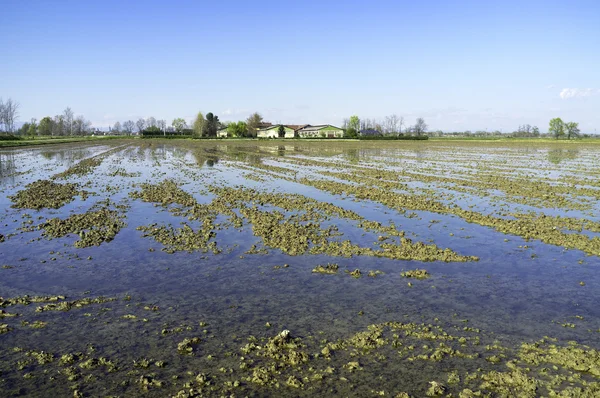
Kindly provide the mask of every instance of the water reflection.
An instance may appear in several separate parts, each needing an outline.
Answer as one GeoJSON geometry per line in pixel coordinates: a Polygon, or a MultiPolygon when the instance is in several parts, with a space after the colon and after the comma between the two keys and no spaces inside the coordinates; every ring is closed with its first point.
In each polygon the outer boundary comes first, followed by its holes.
{"type": "Polygon", "coordinates": [[[575,149],[553,149],[548,151],[548,156],[547,154],[548,161],[554,164],[559,164],[566,160],[574,160],[578,158],[579,154],[579,150],[575,149]]]}

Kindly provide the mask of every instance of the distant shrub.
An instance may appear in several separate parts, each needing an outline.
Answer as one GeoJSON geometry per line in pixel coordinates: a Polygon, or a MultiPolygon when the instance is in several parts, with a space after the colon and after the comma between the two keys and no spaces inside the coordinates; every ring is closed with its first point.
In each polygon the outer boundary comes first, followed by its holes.
{"type": "Polygon", "coordinates": [[[398,136],[361,136],[357,138],[360,140],[427,140],[430,138],[427,136],[407,136],[402,135],[398,136]]]}
{"type": "Polygon", "coordinates": [[[161,131],[150,131],[146,130],[141,133],[141,137],[144,138],[160,138],[175,139],[188,138],[192,138],[192,135],[186,134],[181,134],[170,132],[165,133],[161,131]]]}
{"type": "Polygon", "coordinates": [[[16,135],[5,133],[7,134],[1,133],[0,134],[0,140],[7,140],[5,141],[14,140],[21,140],[21,137],[16,135]]]}

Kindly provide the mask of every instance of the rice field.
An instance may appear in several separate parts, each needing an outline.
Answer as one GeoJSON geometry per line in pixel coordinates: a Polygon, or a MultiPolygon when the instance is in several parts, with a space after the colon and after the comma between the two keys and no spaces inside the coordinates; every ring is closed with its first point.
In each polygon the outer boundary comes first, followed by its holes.
{"type": "Polygon", "coordinates": [[[362,142],[137,140],[65,144],[0,150],[0,390],[3,396],[202,397],[228,396],[477,397],[600,396],[600,278],[596,268],[600,265],[600,147],[591,143],[481,142],[362,142]]]}

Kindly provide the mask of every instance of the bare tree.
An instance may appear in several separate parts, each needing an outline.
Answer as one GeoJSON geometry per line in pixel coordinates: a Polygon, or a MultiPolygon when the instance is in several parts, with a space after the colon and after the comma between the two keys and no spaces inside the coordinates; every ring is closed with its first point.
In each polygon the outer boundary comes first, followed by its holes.
{"type": "Polygon", "coordinates": [[[146,127],[149,128],[155,127],[157,126],[157,122],[155,118],[151,116],[146,119],[146,127]]]}
{"type": "Polygon", "coordinates": [[[342,129],[347,130],[349,126],[349,118],[344,118],[343,121],[342,125],[342,129]]]}
{"type": "Polygon", "coordinates": [[[79,115],[74,119],[73,123],[73,127],[72,130],[74,131],[76,135],[84,135],[90,131],[91,127],[91,122],[85,119],[83,115],[79,115]]]}
{"type": "Polygon", "coordinates": [[[74,113],[69,106],[63,111],[64,119],[64,127],[69,134],[69,135],[73,135],[73,131],[74,113]]]}
{"type": "Polygon", "coordinates": [[[114,125],[112,129],[112,131],[113,131],[119,134],[120,132],[121,134],[122,129],[121,125],[119,121],[117,121],[114,125]]]}
{"type": "Polygon", "coordinates": [[[143,131],[146,125],[145,119],[141,118],[136,122],[136,126],[138,130],[138,132],[140,135],[143,131]]]}
{"type": "Polygon", "coordinates": [[[392,133],[393,131],[392,121],[391,116],[387,116],[384,118],[383,125],[383,132],[387,134],[392,133]]]}
{"type": "Polygon", "coordinates": [[[123,123],[123,128],[124,132],[128,135],[131,135],[133,132],[135,125],[135,124],[132,120],[128,120],[123,123]]]}
{"type": "Polygon", "coordinates": [[[0,126],[3,125],[6,132],[10,133],[14,132],[14,125],[19,115],[18,110],[20,106],[19,102],[14,101],[10,98],[5,102],[3,104],[0,98],[0,126]]]}
{"type": "Polygon", "coordinates": [[[62,115],[56,115],[54,118],[54,122],[52,125],[52,136],[58,136],[63,135],[64,131],[64,124],[65,126],[64,120],[64,116],[62,115]]]}
{"type": "Polygon", "coordinates": [[[397,134],[401,132],[401,127],[403,122],[403,118],[402,117],[398,117],[396,114],[392,114],[389,118],[389,125],[391,130],[390,133],[397,134]]]}
{"type": "Polygon", "coordinates": [[[417,118],[416,120],[416,124],[412,127],[412,131],[418,136],[419,136],[425,132],[426,132],[428,127],[423,118],[417,118]]]}
{"type": "Polygon", "coordinates": [[[2,98],[0,98],[0,132],[5,131],[6,131],[5,124],[5,106],[2,98]]]}
{"type": "Polygon", "coordinates": [[[162,119],[157,121],[157,125],[160,130],[164,132],[166,131],[166,125],[167,127],[166,120],[162,119]]]}

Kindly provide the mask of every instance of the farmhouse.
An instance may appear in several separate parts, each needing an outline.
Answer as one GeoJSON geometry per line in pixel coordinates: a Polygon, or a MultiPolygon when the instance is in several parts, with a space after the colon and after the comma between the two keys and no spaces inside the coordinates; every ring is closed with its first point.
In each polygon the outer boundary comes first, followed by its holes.
{"type": "Polygon", "coordinates": [[[330,125],[318,125],[314,126],[308,125],[304,127],[297,130],[298,136],[302,138],[320,137],[327,138],[339,138],[343,137],[344,131],[343,129],[330,125]]]}
{"type": "Polygon", "coordinates": [[[257,130],[257,138],[279,138],[279,130],[280,126],[283,126],[285,133],[285,138],[295,138],[295,130],[285,125],[278,124],[272,125],[267,127],[261,128],[257,130]]]}

